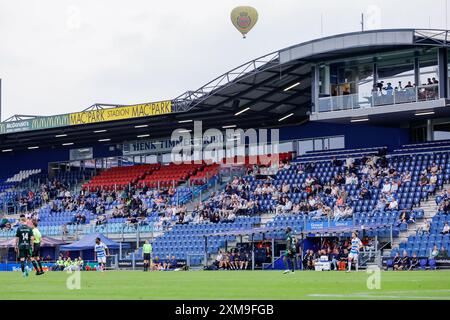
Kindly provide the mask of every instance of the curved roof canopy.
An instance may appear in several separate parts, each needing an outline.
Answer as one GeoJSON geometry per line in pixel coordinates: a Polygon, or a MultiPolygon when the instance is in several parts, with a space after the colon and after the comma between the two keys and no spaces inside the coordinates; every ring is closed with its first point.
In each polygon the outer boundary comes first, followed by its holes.
{"type": "Polygon", "coordinates": [[[172,100],[172,113],[159,116],[102,123],[1,135],[0,144],[5,148],[13,147],[18,148],[36,144],[55,146],[54,136],[61,133],[68,134],[66,138],[58,139],[58,143],[73,142],[73,137],[77,136],[77,144],[90,143],[99,138],[109,138],[112,144],[133,140],[140,134],[150,134],[150,139],[170,136],[173,130],[181,127],[189,129],[192,123],[178,122],[185,120],[203,120],[203,129],[218,128],[228,125],[237,125],[241,128],[258,127],[272,127],[287,124],[298,124],[308,120],[311,106],[311,69],[313,65],[325,60],[348,59],[357,56],[406,49],[434,47],[448,47],[450,35],[448,30],[388,29],[341,34],[309,41],[276,51],[248,62],[229,71],[214,79],[195,91],[189,91],[172,100]],[[105,134],[93,136],[92,130],[107,129],[105,134]],[[141,127],[144,123],[149,127],[141,127]]]}

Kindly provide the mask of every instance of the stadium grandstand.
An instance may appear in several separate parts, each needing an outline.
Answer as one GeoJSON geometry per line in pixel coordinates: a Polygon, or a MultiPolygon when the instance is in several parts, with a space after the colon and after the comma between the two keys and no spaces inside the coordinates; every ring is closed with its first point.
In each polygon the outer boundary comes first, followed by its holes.
{"type": "MultiPolygon", "coordinates": [[[[319,268],[321,255],[345,262],[351,233],[357,231],[364,245],[359,268],[378,265],[390,270],[398,266],[398,256],[418,257],[417,269],[448,268],[450,186],[449,31],[443,30],[385,29],[336,35],[291,46],[248,62],[216,78],[197,90],[187,92],[171,100],[132,105],[95,104],[81,112],[44,117],[16,115],[0,123],[0,199],[1,217],[0,243],[15,238],[19,215],[38,220],[42,235],[65,244],[42,248],[48,264],[57,268],[60,254],[75,260],[81,255],[86,262],[94,259],[93,251],[76,244],[86,238],[98,233],[119,245],[107,260],[107,268],[138,269],[143,268],[142,245],[146,239],[153,245],[154,268],[167,268],[168,262],[190,268],[281,269],[285,245],[284,230],[290,226],[299,240],[299,269],[319,268]],[[208,157],[194,151],[181,160],[174,150],[187,141],[190,147],[198,139],[204,148],[218,141],[219,132],[223,142],[242,141],[241,149],[225,147],[208,157]],[[264,134],[261,129],[270,130],[271,142],[263,146],[249,142],[245,137],[254,128],[260,140],[264,134]],[[183,133],[183,140],[173,140],[173,132],[183,133]],[[229,265],[239,255],[242,263],[229,265]]],[[[5,246],[1,251],[2,266],[16,261],[15,249],[5,246]]]]}

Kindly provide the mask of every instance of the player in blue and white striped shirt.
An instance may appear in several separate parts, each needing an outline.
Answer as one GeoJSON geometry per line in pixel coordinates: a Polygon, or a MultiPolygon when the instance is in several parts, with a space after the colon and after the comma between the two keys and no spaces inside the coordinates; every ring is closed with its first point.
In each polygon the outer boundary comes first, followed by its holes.
{"type": "Polygon", "coordinates": [[[348,268],[347,272],[351,272],[351,266],[353,260],[355,264],[356,271],[358,271],[358,257],[361,246],[362,248],[362,243],[355,232],[353,232],[351,241],[350,252],[348,256],[348,268]]]}
{"type": "Polygon", "coordinates": [[[95,242],[96,242],[95,246],[94,247],[94,251],[101,271],[104,271],[105,269],[106,260],[106,256],[109,255],[109,251],[107,246],[102,242],[100,238],[96,238],[95,242]]]}

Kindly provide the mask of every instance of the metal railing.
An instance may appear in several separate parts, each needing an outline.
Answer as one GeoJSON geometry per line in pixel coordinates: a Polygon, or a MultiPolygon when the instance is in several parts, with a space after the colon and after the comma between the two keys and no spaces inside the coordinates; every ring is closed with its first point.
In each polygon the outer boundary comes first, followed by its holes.
{"type": "Polygon", "coordinates": [[[437,84],[429,85],[406,88],[399,90],[388,90],[372,92],[368,94],[353,94],[319,98],[318,108],[316,112],[321,113],[326,112],[369,108],[386,105],[394,105],[398,104],[419,102],[439,99],[439,87],[437,84]]]}

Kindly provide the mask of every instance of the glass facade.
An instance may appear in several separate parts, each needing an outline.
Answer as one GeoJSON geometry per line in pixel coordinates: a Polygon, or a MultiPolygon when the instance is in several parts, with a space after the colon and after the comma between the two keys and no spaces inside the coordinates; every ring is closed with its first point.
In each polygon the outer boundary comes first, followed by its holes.
{"type": "Polygon", "coordinates": [[[356,57],[352,60],[327,62],[320,65],[318,72],[318,92],[316,99],[318,107],[316,111],[321,112],[374,107],[377,106],[439,99],[438,88],[438,52],[436,48],[424,50],[408,50],[382,53],[367,57],[356,57]]]}

